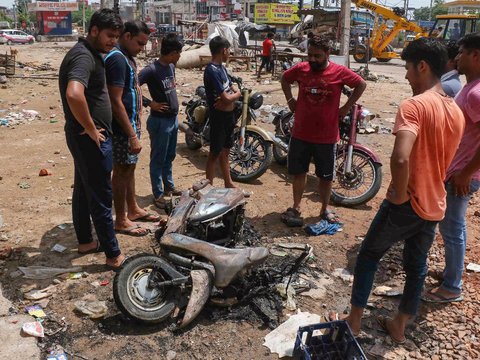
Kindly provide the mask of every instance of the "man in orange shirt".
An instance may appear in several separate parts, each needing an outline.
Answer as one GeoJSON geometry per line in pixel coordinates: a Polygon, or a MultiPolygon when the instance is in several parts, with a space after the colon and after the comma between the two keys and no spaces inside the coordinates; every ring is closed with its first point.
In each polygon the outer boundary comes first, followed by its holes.
{"type": "Polygon", "coordinates": [[[276,51],[276,47],[273,39],[275,35],[271,32],[267,34],[267,38],[263,41],[262,48],[262,62],[259,68],[258,74],[257,77],[260,78],[262,69],[266,66],[266,72],[272,72],[272,76],[273,75],[274,65],[273,67],[272,54],[272,47],[274,51],[276,51]]]}
{"type": "Polygon", "coordinates": [[[447,51],[444,45],[436,39],[428,38],[421,38],[410,43],[402,53],[402,59],[406,61],[406,78],[410,83],[414,96],[402,102],[397,114],[393,133],[396,137],[390,163],[392,178],[386,197],[371,224],[357,258],[351,300],[352,310],[346,319],[355,335],[360,332],[361,320],[372,286],[379,261],[394,243],[404,240],[403,262],[406,278],[404,289],[397,313],[393,319],[381,317],[377,319],[379,324],[390,336],[395,343],[402,343],[406,341],[404,331],[409,318],[416,315],[424,282],[427,272],[427,255],[435,236],[435,226],[444,217],[446,206],[446,194],[444,183],[446,172],[457,149],[464,130],[465,120],[462,112],[453,99],[445,94],[439,81],[447,61],[447,51]]]}

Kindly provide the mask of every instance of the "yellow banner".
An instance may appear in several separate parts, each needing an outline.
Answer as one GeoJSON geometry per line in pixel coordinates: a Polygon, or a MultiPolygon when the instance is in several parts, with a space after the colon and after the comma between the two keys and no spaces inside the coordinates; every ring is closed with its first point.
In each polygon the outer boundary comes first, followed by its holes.
{"type": "Polygon", "coordinates": [[[299,16],[295,13],[299,10],[297,5],[275,3],[271,4],[261,3],[256,3],[255,6],[254,16],[255,18],[255,23],[259,24],[263,23],[274,24],[294,24],[300,21],[299,16]]]}

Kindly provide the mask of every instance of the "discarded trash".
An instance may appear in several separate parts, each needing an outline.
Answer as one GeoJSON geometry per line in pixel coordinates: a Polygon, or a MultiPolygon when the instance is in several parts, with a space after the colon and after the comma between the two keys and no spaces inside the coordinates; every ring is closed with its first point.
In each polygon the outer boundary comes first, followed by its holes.
{"type": "Polygon", "coordinates": [[[5,259],[9,258],[12,255],[13,251],[12,247],[8,246],[5,247],[1,249],[0,250],[0,259],[5,259]]]}
{"type": "Polygon", "coordinates": [[[92,299],[87,299],[83,300],[75,301],[75,310],[83,314],[88,316],[92,319],[96,319],[104,317],[108,313],[108,309],[105,301],[100,301],[92,299]]]}
{"type": "Polygon", "coordinates": [[[28,314],[37,318],[41,318],[46,317],[46,315],[43,309],[38,305],[32,305],[34,306],[29,306],[25,308],[25,310],[28,314]]]}
{"type": "Polygon", "coordinates": [[[83,272],[77,272],[73,273],[69,273],[68,278],[69,279],[74,280],[79,279],[83,277],[83,272]]]}
{"type": "Polygon", "coordinates": [[[326,275],[318,279],[311,280],[312,285],[313,285],[311,289],[305,292],[302,292],[301,295],[311,297],[312,299],[319,300],[325,297],[325,296],[327,292],[326,286],[330,285],[334,282],[331,278],[326,275]]]}
{"type": "Polygon", "coordinates": [[[480,264],[473,263],[469,263],[466,268],[467,270],[475,272],[480,272],[480,264]]]}
{"type": "Polygon", "coordinates": [[[66,229],[68,225],[66,224],[61,224],[57,226],[58,228],[62,230],[66,229]]]}
{"type": "Polygon", "coordinates": [[[48,170],[43,168],[43,170],[42,168],[39,172],[39,176],[48,176],[53,174],[48,170]]]}
{"type": "Polygon", "coordinates": [[[23,332],[29,335],[43,338],[44,336],[44,331],[43,327],[41,323],[37,321],[33,321],[35,322],[31,322],[23,324],[22,328],[23,332]]]}
{"type": "Polygon", "coordinates": [[[27,189],[31,187],[30,184],[29,184],[26,182],[21,182],[17,184],[19,185],[18,186],[22,189],[27,189]]]}
{"type": "Polygon", "coordinates": [[[100,286],[106,286],[111,282],[107,279],[105,280],[104,280],[100,282],[100,286]]]}
{"type": "Polygon", "coordinates": [[[0,217],[0,228],[3,227],[4,223],[4,220],[1,214],[0,217]]]}
{"type": "Polygon", "coordinates": [[[265,336],[265,341],[263,345],[270,349],[271,353],[277,353],[280,358],[287,356],[292,356],[298,329],[300,326],[304,326],[320,322],[320,316],[316,314],[312,314],[307,312],[299,312],[292,316],[278,327],[265,336]]]}
{"type": "Polygon", "coordinates": [[[390,297],[402,295],[402,292],[397,290],[392,289],[391,287],[385,286],[378,286],[373,290],[373,294],[379,296],[388,296],[390,297]]]}
{"type": "Polygon", "coordinates": [[[336,268],[332,274],[334,276],[342,278],[344,281],[349,282],[353,282],[353,280],[354,276],[347,270],[342,268],[336,268]]]}
{"type": "Polygon", "coordinates": [[[170,349],[167,353],[166,359],[168,360],[172,360],[176,358],[176,354],[177,355],[175,351],[171,350],[170,349]]]}
{"type": "Polygon", "coordinates": [[[52,285],[48,287],[40,290],[32,290],[26,293],[24,293],[24,298],[30,300],[39,300],[48,297],[50,297],[56,290],[55,286],[52,285]]]}
{"type": "Polygon", "coordinates": [[[315,236],[321,235],[323,234],[332,235],[339,231],[342,227],[343,224],[337,223],[330,223],[326,220],[322,219],[321,221],[315,224],[308,225],[305,227],[305,231],[308,235],[315,236]]]}
{"type": "Polygon", "coordinates": [[[286,284],[287,285],[286,283],[281,283],[276,285],[276,289],[283,299],[287,299],[286,300],[284,305],[287,310],[292,311],[296,310],[297,307],[295,302],[294,297],[296,293],[294,288],[292,284],[289,285],[287,290],[286,284]]]}
{"type": "Polygon", "coordinates": [[[73,272],[77,272],[82,270],[80,266],[68,268],[57,268],[42,266],[30,266],[28,267],[17,267],[24,275],[25,279],[47,279],[64,273],[73,272]]]}
{"type": "Polygon", "coordinates": [[[56,244],[52,247],[51,251],[62,253],[68,248],[60,244],[56,244]]]}
{"type": "Polygon", "coordinates": [[[55,354],[51,354],[47,355],[47,356],[46,360],[68,360],[67,354],[62,351],[61,353],[56,352],[55,354]]]}
{"type": "Polygon", "coordinates": [[[285,251],[272,248],[272,249],[269,250],[270,253],[275,256],[283,257],[288,256],[288,253],[285,251]]]}

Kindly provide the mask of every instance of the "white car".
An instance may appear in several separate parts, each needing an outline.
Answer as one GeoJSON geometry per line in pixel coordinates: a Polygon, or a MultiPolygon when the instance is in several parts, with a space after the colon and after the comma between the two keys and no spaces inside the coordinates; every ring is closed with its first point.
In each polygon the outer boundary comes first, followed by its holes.
{"type": "Polygon", "coordinates": [[[10,45],[16,43],[26,44],[27,43],[32,45],[35,41],[34,37],[20,30],[12,29],[2,29],[4,30],[0,30],[0,44],[5,44],[10,45]]]}

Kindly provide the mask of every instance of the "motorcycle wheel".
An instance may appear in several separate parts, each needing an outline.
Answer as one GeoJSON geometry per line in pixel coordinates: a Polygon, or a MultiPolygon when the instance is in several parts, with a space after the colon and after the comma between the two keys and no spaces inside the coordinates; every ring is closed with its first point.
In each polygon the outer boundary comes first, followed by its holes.
{"type": "Polygon", "coordinates": [[[164,320],[172,313],[176,306],[176,303],[174,295],[175,291],[171,287],[164,290],[156,289],[148,289],[147,284],[149,275],[156,264],[161,268],[165,260],[157,256],[149,254],[139,254],[128,259],[118,274],[114,277],[113,292],[115,303],[122,313],[135,320],[147,323],[158,323],[164,320]]]}
{"type": "Polygon", "coordinates": [[[346,206],[354,206],[366,203],[374,197],[378,192],[381,186],[382,178],[382,168],[381,164],[375,163],[369,155],[362,151],[354,149],[352,156],[352,172],[348,175],[343,173],[347,154],[347,147],[340,147],[337,151],[336,168],[336,178],[333,184],[332,189],[331,200],[335,203],[346,206]]]}
{"type": "Polygon", "coordinates": [[[231,148],[229,157],[230,161],[230,173],[233,180],[239,182],[247,182],[258,178],[263,175],[271,164],[273,158],[272,149],[272,144],[264,139],[258,134],[254,132],[246,130],[245,133],[245,140],[244,153],[240,154],[239,146],[240,148],[239,139],[240,131],[237,131],[234,135],[234,146],[231,148]]]}
{"type": "Polygon", "coordinates": [[[286,165],[287,163],[287,152],[283,151],[279,146],[275,145],[273,145],[273,156],[276,162],[280,165],[286,165]]]}
{"type": "Polygon", "coordinates": [[[191,135],[185,134],[185,140],[187,147],[191,150],[197,150],[201,148],[202,146],[202,145],[199,141],[195,139],[195,136],[191,135]]]}

